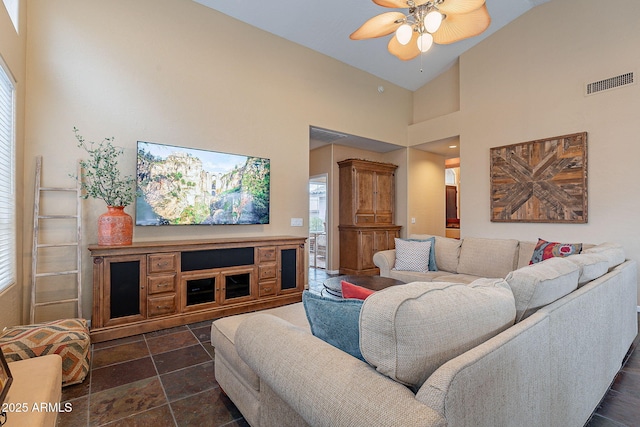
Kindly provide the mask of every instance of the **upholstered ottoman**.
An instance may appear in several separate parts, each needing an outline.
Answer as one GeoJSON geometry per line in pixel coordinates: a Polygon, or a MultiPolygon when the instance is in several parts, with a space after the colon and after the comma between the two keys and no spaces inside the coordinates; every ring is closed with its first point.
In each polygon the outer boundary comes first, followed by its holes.
{"type": "Polygon", "coordinates": [[[0,334],[0,346],[8,362],[17,361],[50,354],[59,354],[62,358],[62,385],[65,386],[82,382],[89,371],[90,345],[90,337],[86,319],[65,319],[46,323],[18,326],[6,328],[0,334]]]}

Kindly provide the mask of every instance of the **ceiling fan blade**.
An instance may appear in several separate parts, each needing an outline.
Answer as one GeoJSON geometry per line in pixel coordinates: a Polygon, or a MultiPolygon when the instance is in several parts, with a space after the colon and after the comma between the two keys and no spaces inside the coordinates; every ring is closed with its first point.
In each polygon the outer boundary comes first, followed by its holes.
{"type": "Polygon", "coordinates": [[[405,45],[400,44],[395,36],[391,38],[388,44],[388,49],[390,53],[394,55],[398,58],[405,61],[413,59],[419,55],[420,51],[417,44],[417,40],[419,35],[418,33],[414,31],[411,40],[405,45]]]}
{"type": "Polygon", "coordinates": [[[446,0],[441,4],[436,7],[443,13],[446,14],[461,14],[468,13],[480,8],[485,4],[485,0],[446,0]]]}
{"type": "Polygon", "coordinates": [[[469,13],[461,14],[450,14],[446,16],[438,30],[433,34],[434,42],[438,44],[448,44],[479,35],[487,29],[492,22],[485,3],[481,8],[469,13]]]}
{"type": "Polygon", "coordinates": [[[405,15],[399,12],[388,12],[376,16],[368,20],[359,28],[350,35],[350,39],[355,40],[360,40],[385,36],[394,32],[403,22],[398,23],[395,21],[404,20],[405,15]]]}
{"type": "Polygon", "coordinates": [[[384,7],[391,8],[408,8],[407,0],[373,0],[374,3],[384,7]]]}

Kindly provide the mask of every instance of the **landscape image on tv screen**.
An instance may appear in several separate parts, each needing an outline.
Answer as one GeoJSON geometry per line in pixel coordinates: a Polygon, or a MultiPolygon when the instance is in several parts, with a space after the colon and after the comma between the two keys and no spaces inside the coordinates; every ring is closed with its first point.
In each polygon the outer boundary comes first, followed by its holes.
{"type": "Polygon", "coordinates": [[[270,159],[231,154],[138,141],[137,150],[137,180],[136,225],[240,224],[269,224],[270,180],[270,159]]]}

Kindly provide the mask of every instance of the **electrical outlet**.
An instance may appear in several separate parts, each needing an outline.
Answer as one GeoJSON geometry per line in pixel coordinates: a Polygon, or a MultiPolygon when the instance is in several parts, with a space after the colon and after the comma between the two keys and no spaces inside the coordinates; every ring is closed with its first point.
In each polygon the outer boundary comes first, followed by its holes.
{"type": "Polygon", "coordinates": [[[416,218],[412,217],[411,219],[411,223],[414,224],[416,223],[416,218]]]}
{"type": "Polygon", "coordinates": [[[291,226],[298,227],[302,227],[303,225],[303,218],[291,218],[291,226]]]}

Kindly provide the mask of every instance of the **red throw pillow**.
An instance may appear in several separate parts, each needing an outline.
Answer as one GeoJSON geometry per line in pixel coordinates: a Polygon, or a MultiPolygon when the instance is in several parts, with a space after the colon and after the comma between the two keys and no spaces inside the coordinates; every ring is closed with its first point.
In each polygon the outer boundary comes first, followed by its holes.
{"type": "Polygon", "coordinates": [[[532,258],[529,264],[530,265],[540,262],[553,257],[564,257],[575,254],[580,254],[582,250],[582,244],[571,244],[555,242],[549,242],[539,238],[533,253],[532,258]]]}
{"type": "Polygon", "coordinates": [[[359,286],[343,280],[341,283],[342,296],[346,299],[358,299],[362,300],[366,299],[369,295],[373,294],[375,291],[359,286]]]}

